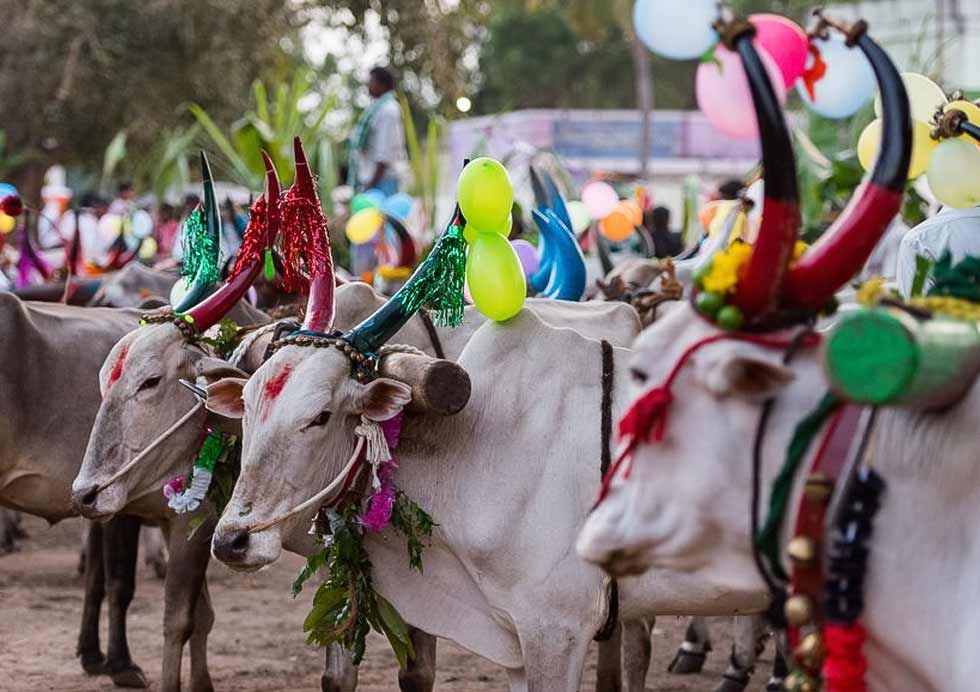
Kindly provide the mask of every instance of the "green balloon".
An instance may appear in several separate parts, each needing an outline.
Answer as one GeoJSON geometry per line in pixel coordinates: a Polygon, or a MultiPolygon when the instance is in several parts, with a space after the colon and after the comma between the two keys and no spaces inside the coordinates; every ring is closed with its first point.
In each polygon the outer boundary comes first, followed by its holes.
{"type": "Polygon", "coordinates": [[[457,197],[462,212],[469,224],[482,231],[496,231],[503,228],[513,206],[513,189],[507,170],[497,160],[483,157],[474,160],[465,166],[459,177],[457,185],[457,197]]]}
{"type": "Polygon", "coordinates": [[[495,321],[504,321],[516,315],[522,308],[527,292],[525,275],[518,256],[510,243],[504,236],[494,232],[480,233],[470,247],[466,264],[466,279],[470,294],[477,309],[488,318],[495,321]]]}
{"type": "Polygon", "coordinates": [[[372,208],[378,208],[378,205],[372,197],[363,193],[359,193],[352,198],[351,205],[351,216],[362,210],[372,208]]]}
{"type": "Polygon", "coordinates": [[[467,223],[464,228],[463,232],[464,238],[469,245],[472,245],[476,241],[479,231],[475,227],[468,223],[467,223]]]}
{"type": "MultiPolygon", "coordinates": [[[[464,238],[468,244],[472,245],[475,241],[477,237],[482,231],[471,224],[467,223],[464,228],[464,238]]],[[[513,216],[509,214],[506,219],[503,226],[493,230],[501,234],[504,238],[509,238],[513,225],[513,216]]],[[[490,232],[489,228],[486,232],[490,232]]]]}

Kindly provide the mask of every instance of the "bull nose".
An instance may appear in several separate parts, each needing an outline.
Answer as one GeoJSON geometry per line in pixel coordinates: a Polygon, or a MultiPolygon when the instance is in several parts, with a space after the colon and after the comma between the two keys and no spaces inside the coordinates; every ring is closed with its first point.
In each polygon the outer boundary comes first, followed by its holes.
{"type": "Polygon", "coordinates": [[[73,490],[72,495],[72,504],[75,509],[83,514],[93,509],[98,495],[98,486],[94,484],[80,489],[73,490]]]}
{"type": "Polygon", "coordinates": [[[237,563],[243,561],[249,545],[249,534],[247,530],[243,529],[238,529],[222,535],[215,535],[212,550],[215,557],[219,560],[226,563],[237,563]]]}

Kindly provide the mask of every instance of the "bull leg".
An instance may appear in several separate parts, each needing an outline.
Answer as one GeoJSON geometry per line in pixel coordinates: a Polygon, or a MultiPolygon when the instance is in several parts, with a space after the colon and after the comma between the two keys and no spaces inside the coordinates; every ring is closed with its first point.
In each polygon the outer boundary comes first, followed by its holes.
{"type": "Polygon", "coordinates": [[[211,516],[188,538],[188,521],[183,516],[166,528],[170,557],[164,584],[165,595],[164,614],[164,644],[161,679],[161,692],[181,692],[181,666],[184,647],[195,633],[197,623],[195,617],[199,609],[203,618],[198,638],[192,645],[192,687],[195,692],[210,692],[212,685],[207,669],[206,654],[206,641],[213,619],[209,598],[200,606],[210,554],[210,544],[216,520],[211,516]]]}
{"type": "Polygon", "coordinates": [[[409,661],[405,669],[400,669],[398,675],[400,692],[432,692],[435,681],[436,653],[436,638],[417,629],[410,627],[410,634],[415,654],[415,658],[409,661]]]}
{"type": "Polygon", "coordinates": [[[623,623],[622,648],[623,672],[626,692],[642,692],[646,689],[645,682],[650,663],[651,653],[651,632],[655,623],[652,617],[649,621],[642,620],[623,623]]]}
{"type": "Polygon", "coordinates": [[[103,548],[103,525],[91,521],[87,533],[85,551],[90,559],[86,560],[83,566],[84,572],[84,596],[82,617],[76,655],[80,657],[83,670],[90,675],[102,674],[106,672],[105,659],[100,647],[99,628],[100,611],[105,594],[105,575],[102,552],[103,548]]]}
{"type": "Polygon", "coordinates": [[[139,535],[141,523],[138,518],[122,515],[114,518],[106,525],[103,538],[103,558],[106,581],[106,588],[109,599],[109,637],[106,666],[110,676],[116,686],[144,688],[148,685],[141,669],[132,661],[128,647],[126,631],[127,612],[134,594],[139,535]]]}
{"type": "Polygon", "coordinates": [[[668,667],[668,672],[676,674],[692,674],[699,673],[702,669],[707,655],[711,650],[710,636],[706,619],[702,617],[692,617],[689,622],[684,639],[674,658],[668,667]]]}
{"type": "Polygon", "coordinates": [[[623,623],[620,621],[615,628],[612,636],[606,641],[598,641],[598,652],[596,686],[596,692],[622,692],[623,688],[622,669],[622,655],[626,653],[623,649],[623,623]]]}
{"type": "Polygon", "coordinates": [[[321,692],[355,692],[358,678],[358,668],[353,664],[349,652],[339,644],[335,643],[329,645],[325,651],[325,668],[321,680],[321,692]]]}
{"type": "MultiPolygon", "coordinates": [[[[207,584],[206,577],[202,582],[195,609],[194,616],[193,629],[190,639],[191,667],[191,692],[213,692],[213,686],[209,672],[207,658],[207,641],[214,622],[214,613],[207,584]]],[[[205,559],[204,567],[206,572],[208,554],[205,559]]]]}
{"type": "Polygon", "coordinates": [[[756,615],[747,615],[734,617],[734,634],[732,648],[728,666],[720,683],[714,692],[743,692],[750,681],[757,657],[760,652],[760,644],[764,647],[763,630],[761,618],[756,615]]]}
{"type": "Polygon", "coordinates": [[[156,577],[161,580],[165,578],[167,562],[166,545],[159,528],[147,526],[142,530],[140,540],[140,551],[143,556],[143,563],[152,569],[156,577]]]}
{"type": "Polygon", "coordinates": [[[583,635],[584,627],[561,624],[547,625],[541,622],[527,623],[524,628],[518,622],[518,634],[520,639],[527,685],[527,692],[578,692],[591,637],[583,635]]]}
{"type": "Polygon", "coordinates": [[[766,687],[766,692],[781,692],[784,688],[784,680],[789,673],[789,668],[787,664],[785,650],[785,638],[777,635],[773,637],[775,645],[775,652],[772,673],[766,687]]]}

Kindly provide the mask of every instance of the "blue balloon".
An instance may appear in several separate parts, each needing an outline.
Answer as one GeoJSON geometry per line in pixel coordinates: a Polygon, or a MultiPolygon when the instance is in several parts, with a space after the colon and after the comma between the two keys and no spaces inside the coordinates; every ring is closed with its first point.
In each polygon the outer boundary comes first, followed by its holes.
{"type": "Polygon", "coordinates": [[[404,221],[410,214],[414,204],[412,197],[405,193],[400,192],[393,195],[386,200],[382,208],[383,212],[404,221]]]}
{"type": "Polygon", "coordinates": [[[379,209],[383,208],[385,202],[388,196],[381,190],[377,188],[371,188],[362,193],[366,197],[370,199],[374,207],[379,209]]]}
{"type": "Polygon", "coordinates": [[[16,196],[18,193],[15,187],[8,183],[0,183],[0,199],[4,198],[8,196],[16,196]]]}

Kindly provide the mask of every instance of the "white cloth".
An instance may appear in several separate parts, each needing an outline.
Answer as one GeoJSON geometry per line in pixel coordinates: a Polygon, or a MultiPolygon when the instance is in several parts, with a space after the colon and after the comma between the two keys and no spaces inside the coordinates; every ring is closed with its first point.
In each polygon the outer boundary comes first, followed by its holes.
{"type": "Polygon", "coordinates": [[[401,163],[405,160],[406,154],[405,135],[401,108],[397,99],[389,99],[370,120],[365,148],[357,153],[358,169],[358,182],[365,186],[373,177],[378,163],[387,163],[386,177],[399,176],[401,163]]]}
{"type": "Polygon", "coordinates": [[[861,273],[861,279],[865,280],[876,276],[884,278],[887,282],[892,282],[896,276],[898,264],[898,259],[902,241],[909,230],[899,214],[892,222],[881,240],[876,247],[861,273]]]}
{"type": "Polygon", "coordinates": [[[916,272],[916,256],[922,256],[933,262],[939,260],[947,250],[951,253],[954,264],[969,256],[980,256],[980,207],[965,209],[957,209],[946,207],[935,216],[923,222],[906,234],[901,243],[898,256],[897,281],[899,291],[905,298],[909,297],[916,272]]]}
{"type": "MultiPolygon", "coordinates": [[[[99,228],[99,218],[91,210],[81,210],[79,214],[79,224],[81,236],[82,262],[92,262],[100,266],[106,261],[108,246],[99,228]]],[[[61,218],[59,231],[67,244],[75,237],[75,212],[69,210],[61,218]]]]}

